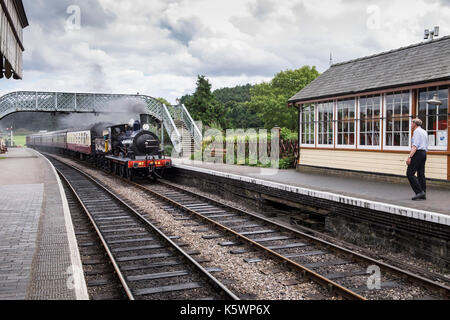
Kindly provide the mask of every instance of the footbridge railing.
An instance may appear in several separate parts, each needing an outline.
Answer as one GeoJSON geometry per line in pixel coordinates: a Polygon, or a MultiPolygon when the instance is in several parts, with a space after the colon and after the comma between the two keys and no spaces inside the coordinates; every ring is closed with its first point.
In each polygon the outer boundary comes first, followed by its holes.
{"type": "MultiPolygon", "coordinates": [[[[181,153],[181,136],[176,126],[173,118],[167,107],[156,99],[150,96],[142,95],[108,94],[86,93],[41,92],[20,91],[10,93],[0,97],[0,120],[10,114],[17,112],[56,112],[79,113],[106,113],[115,112],[117,113],[126,112],[130,106],[143,106],[147,112],[162,122],[176,151],[181,153]]],[[[183,115],[183,119],[189,121],[190,116],[183,115]]],[[[189,129],[190,122],[186,125],[189,129]]]]}
{"type": "Polygon", "coordinates": [[[179,104],[177,105],[173,105],[169,107],[170,113],[174,120],[183,121],[184,125],[192,137],[194,141],[197,145],[200,145],[203,139],[201,131],[198,127],[196,123],[191,116],[184,104],[179,104]]]}

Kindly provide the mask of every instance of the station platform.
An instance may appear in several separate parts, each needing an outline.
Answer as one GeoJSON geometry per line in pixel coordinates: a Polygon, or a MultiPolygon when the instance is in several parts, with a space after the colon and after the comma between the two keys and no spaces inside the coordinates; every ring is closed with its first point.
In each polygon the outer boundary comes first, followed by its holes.
{"type": "Polygon", "coordinates": [[[173,167],[235,180],[299,194],[304,196],[333,201],[339,203],[419,220],[435,223],[446,226],[450,226],[450,189],[431,187],[427,188],[427,201],[411,201],[414,193],[408,183],[400,183],[382,182],[370,180],[364,180],[353,177],[298,172],[294,169],[288,170],[277,170],[245,166],[218,164],[194,161],[183,159],[173,159],[173,167]]]}
{"type": "Polygon", "coordinates": [[[0,300],[85,300],[89,299],[82,269],[81,261],[68,207],[63,188],[54,168],[49,161],[33,150],[24,148],[10,148],[7,154],[0,156],[0,300]]]}

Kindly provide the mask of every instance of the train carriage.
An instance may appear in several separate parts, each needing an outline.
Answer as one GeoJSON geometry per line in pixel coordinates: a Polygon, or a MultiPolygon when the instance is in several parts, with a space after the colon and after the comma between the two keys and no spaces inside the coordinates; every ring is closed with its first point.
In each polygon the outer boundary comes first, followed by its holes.
{"type": "Polygon", "coordinates": [[[60,130],[62,131],[50,132],[44,132],[36,134],[31,135],[26,137],[26,142],[27,146],[32,147],[44,147],[49,150],[53,149],[53,151],[57,149],[67,149],[66,140],[66,136],[67,130],[60,130]]]}
{"type": "Polygon", "coordinates": [[[84,130],[82,131],[71,131],[67,132],[67,149],[82,154],[89,155],[93,155],[92,141],[91,130],[84,130]]]}

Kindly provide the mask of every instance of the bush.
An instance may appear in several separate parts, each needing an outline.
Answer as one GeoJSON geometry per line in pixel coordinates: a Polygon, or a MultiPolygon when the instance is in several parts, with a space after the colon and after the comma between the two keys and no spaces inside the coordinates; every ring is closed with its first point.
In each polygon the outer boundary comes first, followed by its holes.
{"type": "Polygon", "coordinates": [[[282,128],[281,131],[281,139],[285,141],[297,141],[298,139],[298,132],[295,132],[287,128],[282,128]]]}
{"type": "Polygon", "coordinates": [[[171,145],[166,145],[164,148],[164,155],[167,156],[172,156],[173,148],[173,146],[171,145]]]}
{"type": "Polygon", "coordinates": [[[286,158],[280,159],[279,164],[279,168],[282,169],[288,169],[295,168],[295,161],[296,161],[295,157],[291,156],[286,158]]]}

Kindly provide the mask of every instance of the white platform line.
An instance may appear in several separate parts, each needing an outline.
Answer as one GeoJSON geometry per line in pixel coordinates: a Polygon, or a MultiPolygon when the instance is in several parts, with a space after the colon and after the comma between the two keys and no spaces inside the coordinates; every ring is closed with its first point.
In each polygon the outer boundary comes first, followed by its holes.
{"type": "Polygon", "coordinates": [[[245,182],[269,187],[280,190],[296,193],[303,195],[336,202],[349,205],[360,207],[407,217],[414,219],[450,226],[450,216],[445,214],[434,212],[421,210],[385,203],[341,195],[329,192],[314,190],[296,186],[283,184],[265,180],[243,176],[207,169],[178,164],[173,164],[174,167],[226,178],[245,182]]]}
{"type": "Polygon", "coordinates": [[[35,150],[33,150],[45,159],[50,165],[54,173],[59,187],[63,208],[65,222],[70,253],[70,258],[72,263],[71,268],[72,273],[67,275],[73,277],[75,294],[77,300],[89,300],[89,296],[85,279],[80,255],[70,212],[70,211],[65,192],[58,174],[55,168],[51,162],[45,157],[41,154],[35,150]]]}

